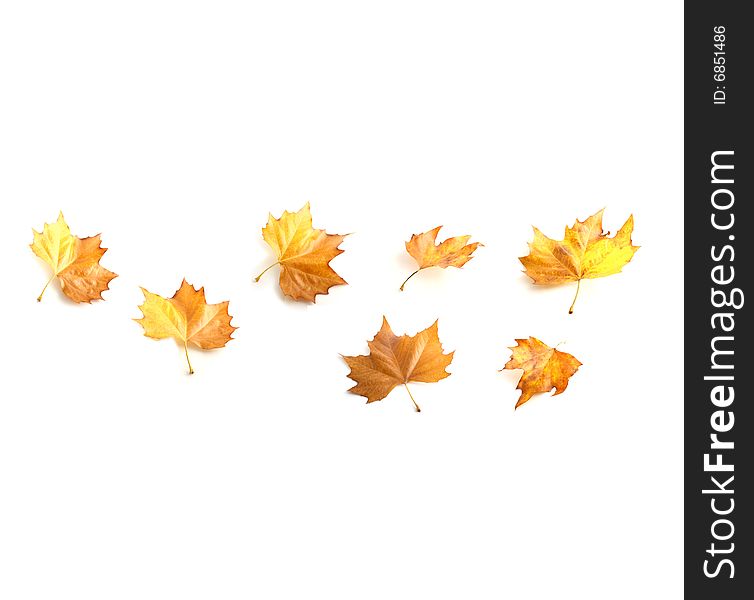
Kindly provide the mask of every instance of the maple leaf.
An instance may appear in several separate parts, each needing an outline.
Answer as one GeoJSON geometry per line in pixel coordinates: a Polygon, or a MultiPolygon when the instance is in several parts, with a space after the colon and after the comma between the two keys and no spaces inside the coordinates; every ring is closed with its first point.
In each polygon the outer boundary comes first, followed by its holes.
{"type": "Polygon", "coordinates": [[[72,235],[61,211],[57,220],[53,225],[45,223],[41,233],[33,230],[33,241],[30,245],[32,251],[52,268],[53,273],[36,300],[41,303],[44,292],[55,277],[59,279],[62,292],[75,302],[90,302],[96,299],[102,299],[102,292],[108,289],[109,282],[118,275],[100,266],[99,261],[108,249],[100,247],[101,239],[100,233],[92,237],[80,238],[72,235]]]}
{"type": "Polygon", "coordinates": [[[503,368],[508,370],[521,369],[525,370],[517,385],[517,389],[521,390],[521,394],[515,406],[517,408],[528,401],[534,394],[547,392],[554,388],[556,396],[566,390],[570,378],[582,363],[572,355],[550,347],[533,337],[526,339],[516,339],[517,346],[511,347],[512,353],[511,358],[503,368]]]}
{"type": "Polygon", "coordinates": [[[602,277],[618,273],[632,258],[639,247],[632,245],[631,236],[634,224],[633,215],[629,216],[626,222],[613,238],[602,232],[602,219],[604,209],[582,222],[577,220],[572,228],[566,227],[563,240],[552,240],[534,226],[534,240],[529,244],[530,254],[519,259],[525,268],[525,272],[536,284],[543,285],[561,284],[566,282],[577,281],[577,287],[573,302],[568,311],[572,315],[582,279],[602,277]]]}
{"type": "Polygon", "coordinates": [[[272,267],[280,264],[280,275],[279,282],[282,292],[293,299],[314,302],[317,294],[328,294],[330,287],[347,284],[329,265],[330,261],[344,251],[338,248],[346,236],[327,233],[323,230],[313,228],[309,202],[295,214],[284,211],[280,218],[276,220],[270,213],[267,224],[262,230],[263,238],[276,253],[277,262],[269,266],[255,278],[256,282],[272,267]]]}
{"type": "Polygon", "coordinates": [[[448,238],[440,244],[436,244],[436,238],[442,226],[438,226],[431,230],[421,234],[413,234],[410,240],[405,244],[407,252],[416,260],[419,268],[408,276],[400,287],[402,292],[406,283],[421,270],[431,267],[437,267],[446,268],[450,266],[460,268],[470,260],[474,251],[483,244],[477,242],[469,244],[467,243],[471,236],[461,236],[448,238]]]}
{"type": "Polygon", "coordinates": [[[217,304],[206,304],[204,288],[197,290],[184,279],[180,287],[171,298],[165,298],[141,288],[145,298],[144,303],[139,308],[143,314],[143,318],[135,319],[143,328],[146,336],[156,339],[174,338],[183,344],[190,375],[194,373],[189,357],[188,345],[192,344],[202,349],[211,349],[223,347],[232,339],[231,335],[238,328],[231,325],[232,318],[228,312],[228,301],[217,304]]]}
{"type": "Polygon", "coordinates": [[[372,341],[367,343],[371,354],[362,356],[342,356],[351,370],[348,376],[357,383],[347,391],[366,397],[368,403],[383,400],[397,385],[404,385],[418,413],[420,409],[407,385],[409,381],[418,382],[436,382],[449,376],[446,367],[451,363],[454,352],[443,354],[443,349],[438,336],[438,322],[413,336],[396,336],[391,329],[384,316],[381,328],[372,341]]]}

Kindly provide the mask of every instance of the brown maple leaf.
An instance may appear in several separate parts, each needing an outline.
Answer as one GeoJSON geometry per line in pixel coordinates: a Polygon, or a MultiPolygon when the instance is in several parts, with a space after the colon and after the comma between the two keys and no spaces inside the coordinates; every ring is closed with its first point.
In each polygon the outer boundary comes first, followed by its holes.
{"type": "Polygon", "coordinates": [[[90,237],[82,238],[72,235],[61,211],[57,220],[54,224],[45,224],[41,233],[33,230],[33,241],[30,247],[36,255],[52,267],[53,273],[36,300],[41,303],[44,292],[55,277],[58,277],[63,293],[75,302],[90,302],[96,299],[102,299],[102,292],[108,289],[109,283],[117,275],[98,264],[107,249],[100,247],[100,234],[90,237]]]}
{"type": "Polygon", "coordinates": [[[436,382],[449,376],[446,368],[451,363],[454,352],[444,354],[438,335],[438,322],[413,336],[404,335],[396,337],[384,316],[381,329],[368,344],[370,354],[359,356],[342,356],[351,370],[348,377],[357,382],[348,392],[367,397],[367,403],[383,400],[397,385],[403,385],[407,391],[417,412],[421,411],[406,383],[411,382],[436,382]]]}
{"type": "Polygon", "coordinates": [[[330,287],[347,284],[329,265],[330,261],[344,251],[338,248],[346,235],[327,234],[324,230],[313,229],[309,202],[302,209],[295,213],[284,212],[279,219],[275,219],[270,213],[267,224],[262,230],[263,238],[277,255],[277,262],[269,266],[254,280],[258,282],[265,272],[276,265],[280,265],[280,287],[284,294],[296,300],[303,300],[314,302],[317,294],[328,294],[330,287]]]}
{"type": "Polygon", "coordinates": [[[503,368],[508,370],[523,369],[524,371],[517,385],[517,389],[521,390],[521,394],[515,406],[517,408],[528,401],[534,394],[547,392],[555,388],[555,396],[566,390],[570,378],[582,363],[570,354],[550,347],[533,337],[526,339],[516,339],[517,346],[511,347],[512,353],[511,358],[503,368]]]}
{"type": "Polygon", "coordinates": [[[183,346],[190,374],[194,373],[189,357],[188,345],[192,344],[202,349],[211,349],[223,347],[231,338],[232,333],[238,328],[231,325],[232,318],[228,312],[228,301],[217,304],[206,304],[204,288],[196,289],[184,279],[176,293],[170,298],[165,298],[141,288],[145,298],[144,303],[139,307],[144,317],[135,320],[143,327],[145,336],[157,339],[173,338],[180,342],[183,346]]]}
{"type": "Polygon", "coordinates": [[[468,245],[469,235],[448,238],[440,244],[436,244],[436,238],[442,226],[438,226],[431,230],[421,234],[413,234],[410,240],[405,243],[407,252],[416,260],[419,268],[408,276],[400,287],[402,292],[409,279],[425,268],[434,267],[446,268],[450,266],[460,268],[470,260],[474,251],[483,244],[476,242],[468,245]]]}
{"type": "Polygon", "coordinates": [[[529,244],[530,254],[519,259],[525,268],[525,272],[535,284],[544,285],[560,284],[572,281],[577,281],[576,292],[568,313],[572,315],[582,279],[603,277],[620,272],[631,259],[639,247],[632,245],[631,235],[634,223],[632,214],[613,238],[602,232],[602,219],[604,209],[582,222],[577,220],[572,228],[566,227],[563,240],[552,240],[534,226],[534,240],[529,244]]]}

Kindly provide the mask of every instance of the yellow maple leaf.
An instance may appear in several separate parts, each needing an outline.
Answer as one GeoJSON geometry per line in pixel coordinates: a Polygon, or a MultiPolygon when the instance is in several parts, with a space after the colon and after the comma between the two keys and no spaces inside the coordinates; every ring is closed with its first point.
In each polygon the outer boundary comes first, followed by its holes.
{"type": "Polygon", "coordinates": [[[440,244],[436,244],[436,238],[442,226],[438,226],[431,230],[421,234],[413,234],[410,240],[405,243],[407,252],[416,260],[419,268],[408,276],[400,287],[402,292],[409,279],[425,268],[434,267],[446,268],[450,266],[460,268],[472,258],[472,254],[481,244],[477,242],[469,244],[467,242],[472,237],[468,235],[448,238],[440,244]]]}
{"type": "Polygon", "coordinates": [[[72,235],[61,211],[57,220],[54,224],[45,224],[41,233],[33,230],[33,241],[30,246],[33,252],[52,268],[53,273],[36,300],[41,302],[45,291],[54,278],[58,277],[63,293],[75,302],[90,302],[96,299],[102,299],[102,292],[108,289],[109,282],[118,275],[100,266],[99,261],[108,249],[100,247],[101,239],[100,234],[82,239],[72,235]]]}
{"type": "Polygon", "coordinates": [[[619,273],[632,258],[639,247],[632,245],[631,235],[633,231],[634,222],[632,214],[612,239],[602,231],[602,220],[604,209],[582,222],[577,220],[572,228],[566,227],[563,240],[552,240],[534,226],[534,240],[529,243],[530,254],[519,259],[525,268],[525,272],[537,285],[554,285],[577,280],[577,287],[573,302],[568,310],[570,315],[573,311],[582,279],[597,278],[619,273]]]}
{"type": "Polygon", "coordinates": [[[213,304],[206,304],[204,288],[197,290],[184,279],[176,293],[170,298],[165,298],[141,288],[145,298],[144,303],[139,308],[143,314],[143,318],[135,319],[143,328],[145,336],[157,339],[174,338],[183,344],[190,375],[194,373],[189,357],[188,345],[192,344],[202,349],[211,349],[223,347],[232,339],[231,335],[238,328],[231,325],[232,318],[228,312],[229,301],[213,304]]]}
{"type": "Polygon", "coordinates": [[[511,347],[512,357],[503,368],[508,370],[523,369],[524,371],[517,385],[517,389],[521,390],[521,394],[515,406],[517,408],[528,401],[535,393],[543,393],[555,389],[554,395],[560,394],[567,388],[570,377],[575,373],[582,364],[572,355],[550,347],[533,337],[526,339],[516,339],[517,346],[511,347]]]}
{"type": "Polygon", "coordinates": [[[328,294],[330,287],[347,284],[329,265],[330,261],[344,251],[337,248],[346,236],[327,233],[323,230],[313,229],[309,202],[296,213],[285,212],[276,220],[270,213],[267,224],[262,230],[263,238],[276,254],[277,262],[269,266],[254,280],[258,282],[265,272],[275,266],[280,265],[279,285],[284,294],[296,300],[303,300],[314,302],[317,294],[328,294]]]}
{"type": "Polygon", "coordinates": [[[449,376],[446,367],[451,363],[454,352],[443,354],[443,349],[438,336],[438,322],[413,336],[404,335],[396,337],[384,316],[381,328],[372,341],[367,343],[371,354],[359,356],[342,356],[351,370],[347,376],[358,383],[348,391],[367,398],[367,403],[383,400],[397,385],[403,385],[407,391],[417,412],[421,411],[406,383],[411,382],[436,382],[449,376]]]}

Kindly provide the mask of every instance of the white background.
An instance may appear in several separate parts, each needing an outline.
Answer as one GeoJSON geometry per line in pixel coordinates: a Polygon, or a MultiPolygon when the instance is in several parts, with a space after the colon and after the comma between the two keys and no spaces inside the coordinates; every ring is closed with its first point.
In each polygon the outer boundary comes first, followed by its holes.
{"type": "Polygon", "coordinates": [[[564,599],[681,598],[682,555],[682,204],[682,7],[680,2],[344,2],[150,2],[4,2],[0,11],[0,170],[3,344],[0,411],[0,598],[11,599],[471,598],[564,599]],[[538,290],[520,271],[533,224],[552,237],[605,205],[605,229],[615,232],[633,212],[638,253],[621,275],[584,282],[574,316],[566,314],[575,286],[538,290]],[[443,347],[456,351],[451,378],[411,387],[424,412],[417,415],[402,388],[374,405],[346,392],[352,384],[339,354],[364,354],[385,313],[397,333],[414,333],[439,318],[443,347]],[[350,235],[332,266],[349,282],[309,306],[282,298],[274,271],[255,284],[251,278],[275,259],[259,235],[268,214],[297,209],[310,200],[315,226],[350,235]],[[211,303],[229,299],[237,339],[216,352],[192,351],[196,375],[189,377],[178,345],[144,338],[137,323],[140,286],[169,297],[184,278],[206,288],[211,303]],[[76,235],[103,233],[105,266],[120,274],[101,303],[74,306],[52,285],[41,304],[34,301],[49,271],[30,251],[31,230],[54,220],[61,208],[76,235]],[[515,338],[532,335],[573,354],[584,364],[561,396],[539,395],[515,412],[517,372],[500,372],[515,338]],[[421,272],[399,293],[398,286],[415,266],[402,247],[405,239],[443,223],[442,237],[469,233],[485,245],[464,268],[421,272]]]}

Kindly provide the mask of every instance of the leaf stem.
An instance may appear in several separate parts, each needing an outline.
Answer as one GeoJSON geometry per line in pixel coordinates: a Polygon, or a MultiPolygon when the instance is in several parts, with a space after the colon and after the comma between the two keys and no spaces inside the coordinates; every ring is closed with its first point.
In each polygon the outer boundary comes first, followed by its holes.
{"type": "Polygon", "coordinates": [[[185,354],[189,369],[189,373],[190,375],[194,374],[194,371],[190,361],[187,344],[187,342],[184,342],[184,348],[185,354]]]}
{"type": "Polygon", "coordinates": [[[37,302],[41,302],[42,300],[43,295],[45,292],[47,288],[54,278],[56,274],[53,274],[47,282],[39,295],[37,299],[37,302]]]}
{"type": "Polygon", "coordinates": [[[404,386],[408,393],[408,394],[412,401],[415,407],[416,412],[421,412],[421,410],[419,406],[416,402],[407,384],[405,383],[404,382],[404,386]]]}
{"type": "Polygon", "coordinates": [[[580,288],[581,279],[579,279],[577,283],[577,287],[575,295],[572,303],[569,309],[569,314],[573,314],[574,310],[574,307],[579,294],[580,288]]]}
{"type": "Polygon", "coordinates": [[[264,269],[254,280],[255,282],[259,282],[260,279],[268,270],[281,263],[277,262],[273,264],[264,269]]]}
{"type": "Polygon", "coordinates": [[[400,287],[400,291],[404,291],[404,287],[409,280],[421,270],[422,269],[418,269],[415,271],[406,278],[400,287]]]}

